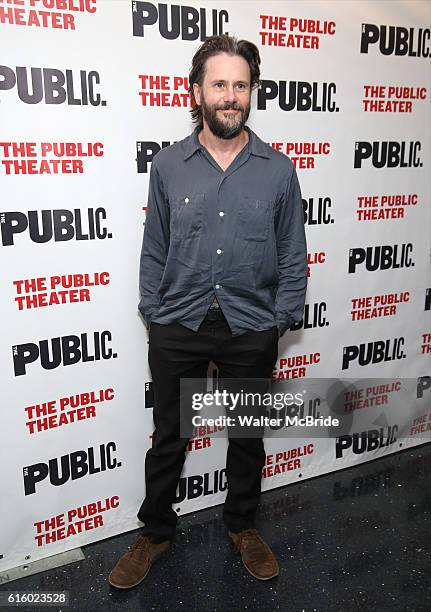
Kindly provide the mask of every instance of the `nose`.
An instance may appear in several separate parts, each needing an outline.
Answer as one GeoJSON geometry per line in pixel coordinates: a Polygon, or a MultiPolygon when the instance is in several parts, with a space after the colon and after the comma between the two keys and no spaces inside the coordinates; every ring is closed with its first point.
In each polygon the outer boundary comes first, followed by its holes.
{"type": "Polygon", "coordinates": [[[226,86],[224,98],[226,102],[232,102],[236,101],[236,94],[235,89],[233,84],[229,84],[226,86]]]}

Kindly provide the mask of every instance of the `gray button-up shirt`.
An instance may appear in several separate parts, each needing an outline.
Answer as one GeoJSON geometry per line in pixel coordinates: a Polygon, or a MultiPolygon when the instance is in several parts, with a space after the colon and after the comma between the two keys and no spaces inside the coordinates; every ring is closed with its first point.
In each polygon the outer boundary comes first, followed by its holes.
{"type": "Polygon", "coordinates": [[[262,331],[277,325],[281,336],[289,326],[302,318],[307,282],[307,252],[300,187],[294,166],[288,157],[274,150],[248,128],[249,141],[225,172],[199,141],[197,128],[190,136],[160,151],[153,159],[150,176],[147,214],[140,263],[140,310],[148,327],[151,321],[163,324],[177,322],[192,330],[197,331],[216,295],[234,337],[249,330],[262,331]]]}

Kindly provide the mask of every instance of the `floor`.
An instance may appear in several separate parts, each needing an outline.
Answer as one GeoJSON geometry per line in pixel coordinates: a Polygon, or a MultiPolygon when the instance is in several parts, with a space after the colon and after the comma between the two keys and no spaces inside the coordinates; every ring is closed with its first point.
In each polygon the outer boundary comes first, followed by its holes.
{"type": "MultiPolygon", "coordinates": [[[[353,612],[361,610],[377,612],[419,612],[431,610],[431,442],[419,447],[334,473],[266,492],[262,497],[257,526],[279,560],[280,576],[267,582],[258,581],[245,570],[239,556],[234,554],[221,519],[220,506],[181,517],[176,539],[169,552],[155,563],[146,579],[137,587],[128,591],[119,591],[109,585],[107,577],[116,561],[136,538],[137,530],[83,547],[85,560],[3,585],[0,591],[65,590],[70,591],[70,603],[63,611],[180,611],[194,612],[246,610],[264,612],[279,610],[290,612],[353,612]]],[[[41,606],[19,610],[45,610],[41,606]]]]}

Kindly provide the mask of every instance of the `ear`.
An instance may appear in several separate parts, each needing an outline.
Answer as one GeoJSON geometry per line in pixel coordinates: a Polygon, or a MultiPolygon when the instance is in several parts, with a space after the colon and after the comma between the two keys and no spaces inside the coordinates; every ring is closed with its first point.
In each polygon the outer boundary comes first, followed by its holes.
{"type": "Polygon", "coordinates": [[[201,88],[198,83],[194,83],[193,86],[193,91],[196,103],[199,105],[201,105],[201,88]]]}

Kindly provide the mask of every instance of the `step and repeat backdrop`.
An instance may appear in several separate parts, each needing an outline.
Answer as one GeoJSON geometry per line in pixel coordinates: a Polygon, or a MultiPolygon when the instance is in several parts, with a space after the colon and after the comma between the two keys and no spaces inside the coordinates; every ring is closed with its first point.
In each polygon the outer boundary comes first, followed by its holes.
{"type": "MultiPolygon", "coordinates": [[[[209,35],[227,33],[256,42],[262,57],[262,84],[253,94],[249,125],[263,140],[293,160],[301,185],[308,247],[309,281],[303,320],[282,337],[274,378],[298,384],[313,379],[325,380],[327,397],[336,397],[341,413],[351,414],[350,432],[341,438],[283,438],[270,435],[266,441],[267,461],[261,477],[263,490],[296,482],[426,442],[431,428],[430,123],[431,4],[420,1],[219,1],[149,2],[125,0],[0,0],[0,218],[2,269],[0,306],[3,323],[0,359],[2,378],[0,571],[7,569],[139,527],[136,514],[145,493],[144,458],[151,443],[153,391],[147,360],[148,335],[137,309],[139,258],[146,215],[149,171],[155,154],[192,131],[187,77],[194,52],[209,35]]],[[[226,494],[225,456],[228,439],[211,435],[224,428],[202,426],[193,431],[175,505],[179,514],[222,503],[226,494]]],[[[356,494],[341,482],[334,495],[344,496],[356,494]]],[[[218,374],[210,364],[207,381],[210,389],[218,374]]],[[[305,414],[316,413],[316,404],[303,406],[305,414]]]]}

